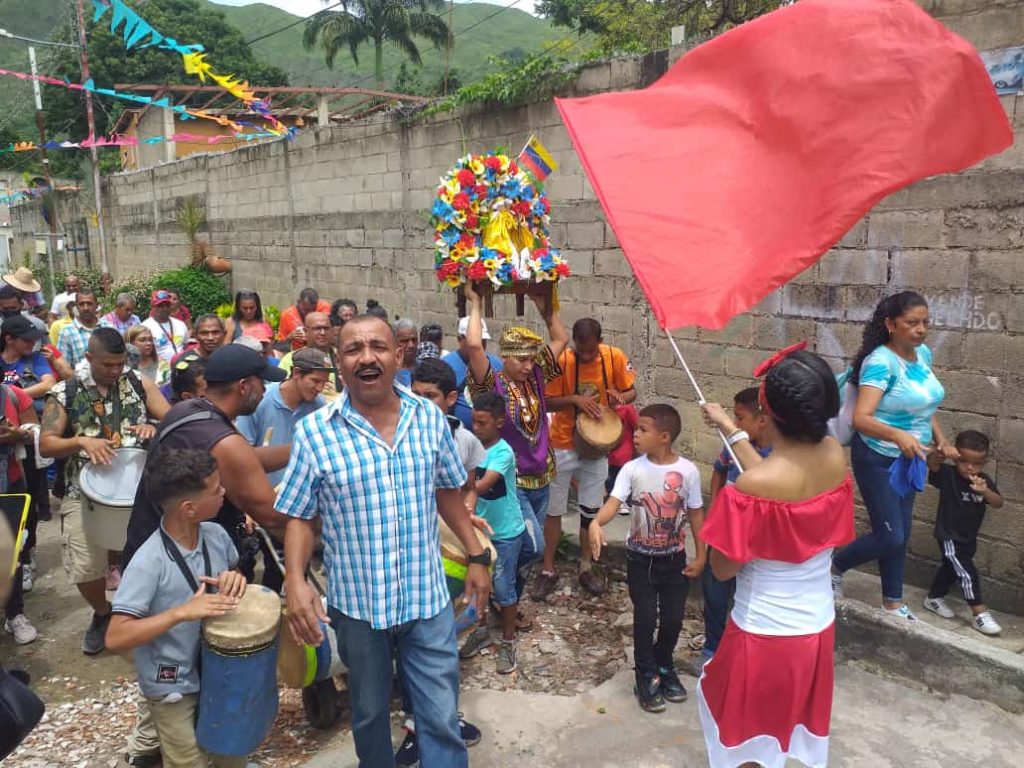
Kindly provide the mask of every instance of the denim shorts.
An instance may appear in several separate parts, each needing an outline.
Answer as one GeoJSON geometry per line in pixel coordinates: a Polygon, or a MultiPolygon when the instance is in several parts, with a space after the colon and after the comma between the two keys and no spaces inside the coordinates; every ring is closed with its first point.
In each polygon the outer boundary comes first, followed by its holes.
{"type": "Polygon", "coordinates": [[[519,572],[532,562],[528,533],[525,530],[512,539],[492,539],[491,543],[497,552],[492,575],[492,595],[495,603],[501,607],[516,604],[522,596],[518,594],[517,586],[521,589],[522,579],[519,572]]]}

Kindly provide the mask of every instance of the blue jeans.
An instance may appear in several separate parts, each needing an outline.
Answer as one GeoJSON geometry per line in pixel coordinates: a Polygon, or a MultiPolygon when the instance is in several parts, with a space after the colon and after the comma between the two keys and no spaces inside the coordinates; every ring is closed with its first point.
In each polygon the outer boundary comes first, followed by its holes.
{"type": "Polygon", "coordinates": [[[546,519],[550,496],[550,486],[546,486],[536,489],[526,489],[517,487],[517,497],[519,501],[528,535],[527,554],[534,560],[543,556],[545,546],[544,537],[544,523],[546,519]]]}
{"type": "Polygon", "coordinates": [[[903,498],[899,497],[889,482],[889,469],[894,459],[874,451],[866,445],[859,435],[855,435],[851,443],[851,460],[854,476],[868,512],[871,528],[871,533],[862,535],[836,555],[833,560],[834,568],[841,573],[870,561],[877,560],[881,578],[883,600],[889,602],[902,601],[906,549],[910,538],[915,492],[903,498]]]}
{"type": "MultiPolygon", "coordinates": [[[[708,659],[712,658],[722,637],[732,607],[736,586],[736,577],[723,581],[719,580],[714,576],[710,565],[706,565],[701,575],[704,603],[703,612],[705,624],[705,633],[704,656],[708,659]]],[[[710,549],[707,555],[710,561],[710,549]]]]}
{"type": "Polygon", "coordinates": [[[528,550],[530,539],[527,530],[512,539],[492,539],[491,543],[496,551],[496,558],[492,575],[492,595],[495,603],[500,607],[506,607],[518,603],[524,596],[527,568],[535,558],[528,550]]]}
{"type": "Polygon", "coordinates": [[[373,629],[369,623],[348,617],[333,607],[329,608],[329,615],[337,635],[339,656],[347,668],[352,712],[352,729],[360,768],[395,768],[394,751],[391,737],[390,710],[393,670],[393,652],[397,652],[402,669],[404,685],[413,704],[417,738],[423,768],[468,768],[468,755],[460,734],[457,709],[458,699],[459,669],[453,609],[450,604],[441,613],[429,619],[418,620],[384,630],[373,629]]]}

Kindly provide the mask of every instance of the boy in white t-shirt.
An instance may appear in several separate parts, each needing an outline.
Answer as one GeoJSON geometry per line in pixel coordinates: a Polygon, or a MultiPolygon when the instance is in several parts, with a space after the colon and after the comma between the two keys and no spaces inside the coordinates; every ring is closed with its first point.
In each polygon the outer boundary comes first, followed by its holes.
{"type": "Polygon", "coordinates": [[[651,712],[662,712],[666,701],[682,702],[688,695],[674,668],[673,654],[681,629],[690,578],[699,577],[706,563],[705,544],[698,538],[704,520],[699,471],[694,464],[673,452],[673,445],[681,430],[681,419],[675,408],[666,404],[654,404],[640,411],[633,441],[640,456],[622,466],[610,495],[590,527],[591,550],[597,558],[605,541],[600,528],[614,518],[621,505],[627,505],[632,516],[627,540],[627,581],[634,610],[634,653],[636,673],[635,693],[642,709],[651,712]],[[687,565],[685,549],[685,524],[688,519],[694,537],[696,553],[694,561],[687,565]]]}

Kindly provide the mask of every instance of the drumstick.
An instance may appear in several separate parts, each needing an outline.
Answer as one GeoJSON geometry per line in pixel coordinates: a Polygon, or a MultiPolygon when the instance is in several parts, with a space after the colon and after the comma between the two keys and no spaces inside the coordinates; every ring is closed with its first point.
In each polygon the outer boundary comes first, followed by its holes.
{"type": "Polygon", "coordinates": [[[262,447],[266,447],[270,446],[271,441],[273,434],[274,429],[271,425],[265,431],[261,445],[262,447]]]}

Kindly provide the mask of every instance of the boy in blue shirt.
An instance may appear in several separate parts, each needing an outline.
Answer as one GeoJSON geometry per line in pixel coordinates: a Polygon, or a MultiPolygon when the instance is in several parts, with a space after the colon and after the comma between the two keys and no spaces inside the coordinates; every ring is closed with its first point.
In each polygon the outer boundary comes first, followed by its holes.
{"type": "MultiPolygon", "coordinates": [[[[496,655],[496,672],[508,675],[517,668],[516,651],[514,643],[519,600],[525,588],[524,568],[531,562],[525,523],[516,492],[516,467],[515,456],[509,444],[500,437],[506,406],[502,397],[492,392],[478,394],[473,400],[473,431],[488,453],[476,470],[477,514],[492,528],[491,542],[497,553],[492,575],[492,599],[500,609],[502,636],[496,655]]],[[[483,627],[475,632],[488,631],[483,627]]]]}
{"type": "Polygon", "coordinates": [[[132,652],[140,689],[147,700],[159,737],[164,768],[196,768],[210,760],[216,768],[245,768],[246,758],[212,754],[204,755],[195,741],[195,721],[200,685],[199,663],[201,619],[224,615],[234,610],[247,585],[243,576],[235,570],[239,555],[224,528],[210,521],[221,508],[224,495],[215,459],[203,451],[163,449],[158,461],[149,461],[143,480],[146,492],[162,512],[160,528],[139,548],[125,571],[112,604],[112,617],[107,631],[106,647],[113,652],[132,652]]]}
{"type": "MultiPolygon", "coordinates": [[[[722,637],[732,605],[736,587],[735,577],[724,581],[717,580],[710,568],[705,568],[702,574],[702,589],[704,601],[705,639],[703,654],[705,662],[712,658],[722,637]]],[[[771,453],[771,446],[763,443],[767,416],[761,409],[758,398],[759,387],[750,387],[734,394],[734,420],[737,428],[746,432],[753,447],[765,458],[771,453]]],[[[709,515],[713,507],[716,496],[725,486],[734,484],[740,472],[726,449],[714,463],[710,487],[709,515]]]]}

